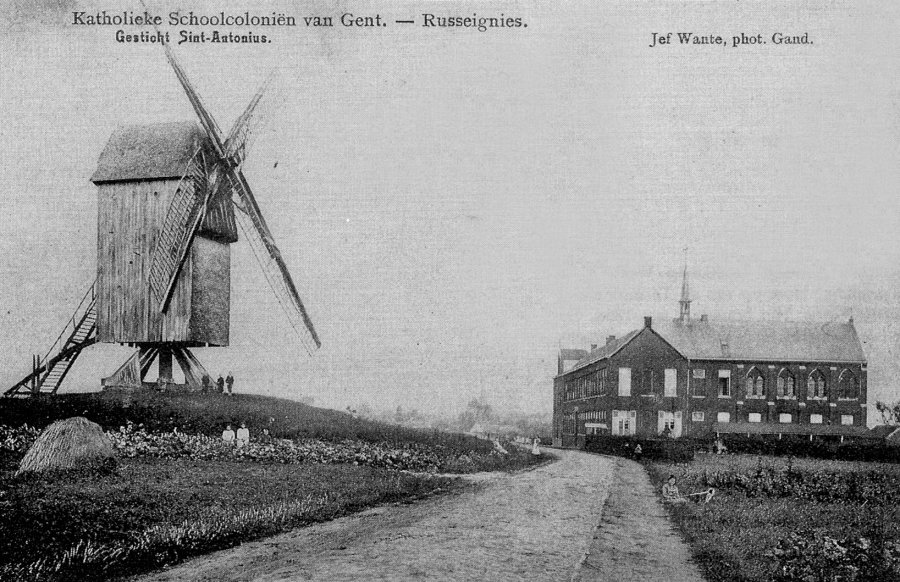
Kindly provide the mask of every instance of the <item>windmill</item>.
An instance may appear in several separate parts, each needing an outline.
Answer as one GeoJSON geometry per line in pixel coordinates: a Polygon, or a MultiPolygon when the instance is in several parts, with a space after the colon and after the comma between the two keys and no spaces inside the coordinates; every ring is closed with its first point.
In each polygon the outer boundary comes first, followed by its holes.
{"type": "Polygon", "coordinates": [[[166,56],[201,123],[185,122],[121,127],[112,133],[91,179],[98,188],[98,238],[97,277],[46,355],[33,357],[31,372],[4,393],[10,395],[55,394],[81,351],[94,343],[120,343],[137,349],[117,371],[101,382],[107,387],[140,388],[154,361],[159,360],[159,383],[172,385],[173,358],[184,373],[186,389],[199,389],[207,373],[190,348],[228,345],[230,330],[230,245],[238,240],[238,228],[248,242],[289,323],[309,353],[320,347],[320,340],[248,182],[241,169],[258,119],[257,113],[269,82],[255,94],[228,134],[224,135],[168,46],[164,44],[166,56]]]}

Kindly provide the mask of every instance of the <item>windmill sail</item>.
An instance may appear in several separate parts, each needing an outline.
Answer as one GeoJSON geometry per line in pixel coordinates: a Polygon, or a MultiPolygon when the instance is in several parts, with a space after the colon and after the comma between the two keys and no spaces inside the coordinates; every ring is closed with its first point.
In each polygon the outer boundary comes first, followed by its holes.
{"type": "Polygon", "coordinates": [[[245,110],[235,123],[225,141],[225,154],[238,168],[245,158],[246,152],[250,145],[250,141],[260,120],[258,113],[260,104],[274,76],[270,75],[258,90],[245,110]]]}
{"type": "Polygon", "coordinates": [[[237,171],[232,176],[232,186],[243,203],[237,206],[240,211],[236,215],[238,223],[257,259],[269,284],[286,315],[288,321],[300,338],[309,353],[321,346],[321,342],[298,292],[281,254],[277,247],[246,180],[241,172],[237,171]]]}
{"type": "Polygon", "coordinates": [[[160,310],[164,312],[177,280],[178,274],[185,260],[195,233],[200,225],[206,203],[210,192],[202,149],[198,149],[190,161],[168,208],[163,227],[159,233],[151,261],[149,280],[152,292],[159,304],[160,310]]]}
{"type": "Polygon", "coordinates": [[[238,121],[227,142],[223,140],[221,130],[202,102],[168,45],[164,45],[167,58],[209,137],[217,157],[216,165],[222,174],[219,179],[240,201],[235,205],[242,211],[237,214],[238,222],[263,269],[264,275],[282,307],[292,327],[296,330],[308,352],[320,347],[321,343],[279,250],[276,245],[249,185],[240,169],[241,155],[234,156],[235,152],[242,154],[245,128],[250,128],[253,114],[262,95],[262,89],[238,121]]]}

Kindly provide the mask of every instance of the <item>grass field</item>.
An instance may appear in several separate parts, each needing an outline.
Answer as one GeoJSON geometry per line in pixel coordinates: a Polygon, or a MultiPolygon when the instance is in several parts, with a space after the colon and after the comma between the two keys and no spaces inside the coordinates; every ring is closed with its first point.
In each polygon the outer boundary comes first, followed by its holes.
{"type": "MultiPolygon", "coordinates": [[[[12,476],[23,451],[22,440],[0,437],[2,450],[0,484],[0,580],[102,580],[143,572],[200,554],[387,502],[406,501],[460,487],[457,479],[399,470],[409,466],[427,466],[437,470],[515,470],[537,462],[528,452],[512,449],[509,455],[494,454],[492,443],[467,436],[399,428],[289,401],[246,395],[183,395],[147,393],[129,396],[111,394],[65,395],[56,398],[0,402],[0,426],[45,426],[60,418],[83,415],[111,432],[130,422],[144,425],[119,438],[136,445],[119,450],[119,465],[108,474],[61,474],[12,476]],[[278,443],[258,446],[263,460],[236,451],[224,451],[219,434],[226,423],[247,422],[255,439],[265,426],[278,443]],[[198,444],[201,456],[185,454],[161,455],[159,447],[143,453],[142,444],[174,444],[198,444]],[[181,436],[172,433],[177,426],[181,436]]],[[[5,435],[21,436],[21,429],[10,429],[5,435]]]]}
{"type": "Polygon", "coordinates": [[[652,463],[647,467],[658,490],[670,473],[676,475],[681,493],[697,492],[711,485],[716,486],[716,495],[709,504],[688,504],[669,506],[673,517],[690,545],[695,559],[710,582],[772,580],[896,580],[900,570],[889,569],[854,573],[854,549],[845,543],[833,544],[830,540],[863,540],[867,557],[886,548],[900,536],[900,465],[864,463],[805,459],[767,458],[742,455],[701,455],[689,464],[652,463]],[[778,549],[788,552],[779,557],[778,549]]]}

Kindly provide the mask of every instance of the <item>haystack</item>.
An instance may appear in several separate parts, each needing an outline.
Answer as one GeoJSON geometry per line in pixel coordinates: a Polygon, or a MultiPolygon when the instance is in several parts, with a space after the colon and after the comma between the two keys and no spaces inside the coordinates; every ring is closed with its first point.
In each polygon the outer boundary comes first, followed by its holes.
{"type": "Polygon", "coordinates": [[[30,448],[21,462],[17,474],[55,470],[88,469],[99,469],[109,466],[110,462],[114,462],[114,450],[112,444],[99,425],[83,417],[74,417],[55,422],[45,429],[30,448]]]}

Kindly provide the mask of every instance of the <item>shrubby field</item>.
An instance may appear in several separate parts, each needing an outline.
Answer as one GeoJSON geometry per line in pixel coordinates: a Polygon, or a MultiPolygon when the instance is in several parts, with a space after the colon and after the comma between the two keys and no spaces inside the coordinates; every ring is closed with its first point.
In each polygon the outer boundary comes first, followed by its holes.
{"type": "Polygon", "coordinates": [[[691,546],[695,557],[710,581],[740,581],[763,580],[816,582],[886,581],[900,580],[900,466],[894,464],[760,457],[745,455],[698,455],[695,461],[685,464],[656,463],[648,466],[655,485],[660,487],[669,474],[675,474],[682,494],[713,487],[718,491],[710,504],[687,504],[669,508],[691,546]]]}
{"type": "Polygon", "coordinates": [[[511,446],[507,455],[498,454],[492,443],[467,436],[399,428],[285,400],[248,396],[144,394],[135,398],[112,394],[65,395],[49,400],[4,401],[0,406],[0,580],[101,580],[142,572],[200,554],[317,521],[327,520],[380,503],[409,500],[456,488],[460,483],[437,473],[465,473],[487,470],[514,470],[539,461],[526,452],[511,446]],[[105,475],[70,473],[13,477],[17,464],[43,427],[58,419],[82,415],[101,425],[117,449],[118,465],[105,475]],[[242,448],[221,441],[224,425],[246,422],[251,430],[251,445],[242,448]]]}

